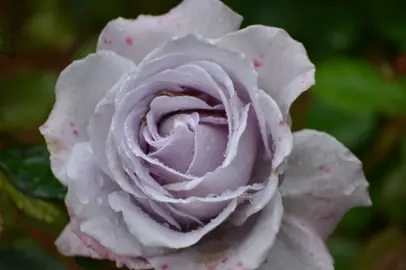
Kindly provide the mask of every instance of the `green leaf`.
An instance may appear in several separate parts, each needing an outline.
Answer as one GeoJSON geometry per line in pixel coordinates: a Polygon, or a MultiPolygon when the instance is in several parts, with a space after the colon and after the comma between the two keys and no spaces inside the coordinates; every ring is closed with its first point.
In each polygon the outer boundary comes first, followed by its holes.
{"type": "Polygon", "coordinates": [[[24,45],[30,48],[39,49],[45,49],[49,48],[53,49],[64,50],[69,49],[73,44],[75,40],[75,34],[74,25],[69,9],[67,9],[57,0],[36,0],[38,1],[28,3],[31,13],[23,27],[23,33],[24,37],[28,42],[24,45]]]}
{"type": "Polygon", "coordinates": [[[66,194],[66,189],[54,176],[50,168],[49,152],[45,146],[31,146],[33,147],[19,148],[12,148],[14,149],[7,148],[0,150],[0,159],[6,167],[10,175],[10,182],[21,191],[31,196],[44,199],[63,199],[66,194]]]}
{"type": "Polygon", "coordinates": [[[56,79],[56,75],[53,73],[47,73],[35,71],[26,71],[12,76],[0,82],[0,131],[21,128],[35,128],[44,122],[51,109],[54,102],[55,91],[54,90],[56,79]]]}
{"type": "Polygon", "coordinates": [[[108,263],[109,263],[109,261],[103,260],[96,260],[83,257],[76,257],[75,260],[76,260],[76,264],[80,266],[82,270],[99,270],[108,263]]]}
{"type": "Polygon", "coordinates": [[[365,62],[355,60],[343,59],[337,59],[335,60],[330,60],[319,65],[316,74],[316,86],[313,92],[321,99],[336,108],[345,110],[349,112],[364,113],[369,113],[382,112],[393,115],[401,114],[406,112],[406,84],[401,81],[386,82],[378,70],[369,65],[365,62]]]}
{"type": "Polygon", "coordinates": [[[339,110],[317,99],[311,100],[309,109],[306,115],[306,127],[326,132],[338,139],[341,142],[348,147],[352,149],[360,144],[373,132],[376,125],[376,121],[373,115],[353,113],[345,111],[339,110]]]}
{"type": "Polygon", "coordinates": [[[359,244],[353,239],[333,239],[329,241],[328,246],[333,257],[334,261],[335,270],[347,270],[352,268],[356,261],[358,253],[359,248],[359,244]]]}
{"type": "Polygon", "coordinates": [[[367,245],[364,246],[358,259],[358,266],[353,269],[372,270],[397,270],[403,269],[406,264],[405,253],[406,238],[402,231],[394,227],[389,227],[384,230],[379,232],[379,234],[373,236],[367,245]]]}
{"type": "Polygon", "coordinates": [[[406,205],[406,165],[401,166],[394,170],[394,171],[389,177],[385,179],[385,183],[386,183],[383,187],[381,200],[385,215],[391,220],[398,223],[400,222],[406,225],[406,213],[405,209],[406,205]]]}
{"type": "Polygon", "coordinates": [[[19,209],[23,211],[28,215],[34,218],[45,221],[50,223],[53,222],[58,221],[64,218],[62,211],[56,206],[50,203],[37,199],[29,197],[19,191],[11,185],[7,179],[5,174],[0,171],[0,191],[2,190],[6,192],[7,194],[13,201],[19,209]]]}
{"type": "Polygon", "coordinates": [[[2,29],[0,29],[0,53],[4,54],[11,57],[12,56],[14,56],[14,47],[13,49],[11,34],[8,32],[2,29]]]}
{"type": "Polygon", "coordinates": [[[18,249],[7,247],[0,247],[0,269],[9,270],[7,269],[20,270],[63,270],[68,269],[63,264],[50,256],[43,251],[39,249],[18,249]]]}
{"type": "Polygon", "coordinates": [[[404,3],[404,0],[390,0],[386,1],[374,0],[369,3],[372,10],[372,17],[370,21],[373,25],[378,33],[382,36],[396,45],[402,50],[406,50],[406,35],[405,12],[403,7],[404,3]]]}

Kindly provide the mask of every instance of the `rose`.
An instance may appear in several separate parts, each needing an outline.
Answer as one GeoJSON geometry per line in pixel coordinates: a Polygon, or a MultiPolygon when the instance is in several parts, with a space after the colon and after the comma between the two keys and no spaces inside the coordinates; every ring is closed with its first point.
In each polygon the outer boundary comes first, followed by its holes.
{"type": "Polygon", "coordinates": [[[55,243],[64,255],[80,255],[113,260],[132,269],[144,268],[167,269],[257,269],[266,270],[333,269],[332,260],[323,242],[343,214],[351,207],[369,204],[367,185],[359,161],[342,145],[327,134],[309,130],[291,133],[288,110],[293,101],[314,83],[314,67],[309,60],[303,47],[280,29],[262,26],[252,26],[236,32],[242,18],[217,0],[187,0],[164,16],[142,16],[135,20],[118,19],[109,23],[100,36],[97,53],[73,63],[62,72],[56,86],[56,104],[47,122],[41,128],[50,149],[53,172],[69,189],[65,200],[72,220],[55,243]]]}

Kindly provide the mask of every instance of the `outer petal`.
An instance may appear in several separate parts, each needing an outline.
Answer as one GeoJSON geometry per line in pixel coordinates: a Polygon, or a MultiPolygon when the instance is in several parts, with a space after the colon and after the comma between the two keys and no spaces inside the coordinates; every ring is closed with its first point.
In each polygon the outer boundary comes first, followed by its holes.
{"type": "Polygon", "coordinates": [[[326,246],[321,238],[304,222],[298,219],[285,214],[279,234],[277,236],[270,253],[265,261],[257,270],[302,270],[306,269],[317,270],[334,270],[333,261],[326,246]]]}
{"type": "Polygon", "coordinates": [[[40,129],[41,133],[45,136],[51,155],[52,170],[59,180],[67,185],[68,181],[66,175],[66,163],[69,158],[72,146],[76,143],[84,141],[88,139],[87,130],[88,121],[93,113],[97,104],[111,87],[116,83],[123,74],[135,68],[135,65],[130,61],[112,52],[98,52],[100,53],[90,55],[86,58],[80,61],[76,61],[66,68],[61,74],[56,85],[56,102],[52,111],[47,121],[40,129]]]}
{"type": "Polygon", "coordinates": [[[224,228],[224,231],[220,228],[212,234],[209,238],[204,239],[195,246],[164,255],[148,258],[148,260],[155,269],[184,269],[207,270],[213,269],[220,270],[238,269],[241,270],[252,270],[257,269],[268,253],[273,244],[281,223],[283,213],[283,209],[280,194],[276,192],[273,200],[266,206],[260,214],[242,226],[235,228],[224,228]]]}
{"type": "Polygon", "coordinates": [[[366,206],[371,204],[367,190],[368,184],[363,173],[361,162],[347,149],[342,144],[332,137],[324,133],[310,130],[304,130],[294,134],[294,148],[292,154],[289,158],[286,170],[285,179],[280,189],[284,200],[284,205],[287,213],[307,221],[318,234],[322,237],[327,237],[334,229],[337,223],[347,210],[355,206],[366,206]]]}
{"type": "Polygon", "coordinates": [[[98,50],[112,50],[138,63],[150,52],[161,45],[167,40],[173,37],[191,33],[198,34],[208,38],[217,38],[227,33],[238,29],[242,21],[242,17],[230,9],[220,1],[216,0],[184,0],[181,4],[173,9],[165,15],[159,16],[141,16],[134,20],[129,20],[120,18],[110,22],[100,35],[98,43],[98,50]]]}
{"type": "Polygon", "coordinates": [[[219,215],[203,227],[190,232],[184,233],[173,230],[155,221],[140,209],[137,205],[133,203],[128,195],[123,192],[118,192],[110,194],[109,201],[113,209],[118,212],[121,212],[129,230],[145,247],[168,248],[185,248],[195,244],[204,236],[213,230],[226,220],[235,209],[237,205],[237,200],[235,199],[230,202],[219,215]]]}
{"type": "Polygon", "coordinates": [[[97,167],[92,149],[89,143],[81,143],[75,145],[67,170],[70,181],[68,191],[66,198],[66,204],[72,216],[74,216],[78,219],[79,223],[78,227],[81,232],[93,238],[110,251],[119,255],[126,256],[141,256],[145,253],[149,254],[162,252],[159,250],[145,249],[136,238],[132,236],[125,224],[121,221],[121,216],[114,212],[110,207],[108,200],[109,194],[118,189],[117,185],[110,179],[97,167]]]}
{"type": "Polygon", "coordinates": [[[252,62],[257,69],[259,75],[258,80],[259,88],[264,89],[278,104],[282,112],[286,117],[290,106],[299,95],[314,84],[314,76],[315,68],[308,58],[306,51],[302,44],[291,38],[285,31],[281,29],[257,25],[248,27],[240,31],[228,34],[216,41],[217,44],[223,47],[236,50],[245,54],[252,62]]]}
{"type": "Polygon", "coordinates": [[[58,238],[55,243],[58,249],[63,255],[68,256],[82,256],[89,257],[97,259],[101,258],[96,252],[85,245],[76,234],[72,231],[71,224],[68,224],[58,238]]]}

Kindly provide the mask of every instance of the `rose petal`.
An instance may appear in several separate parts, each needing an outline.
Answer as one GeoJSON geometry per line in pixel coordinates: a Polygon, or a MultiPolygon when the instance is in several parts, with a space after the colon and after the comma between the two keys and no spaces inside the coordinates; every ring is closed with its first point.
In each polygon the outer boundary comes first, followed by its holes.
{"type": "Polygon", "coordinates": [[[259,110],[258,114],[260,118],[263,118],[266,123],[269,130],[267,134],[271,134],[271,138],[273,145],[273,151],[272,168],[276,168],[281,171],[281,169],[277,167],[282,164],[286,157],[290,155],[293,145],[293,138],[290,127],[283,121],[283,116],[278,107],[275,101],[267,94],[263,91],[259,90],[256,97],[258,104],[259,110]]]}
{"type": "Polygon", "coordinates": [[[236,32],[230,33],[220,38],[215,43],[227,49],[233,49],[243,53],[252,61],[253,65],[257,67],[258,76],[258,84],[260,88],[265,90],[276,101],[284,115],[288,114],[289,108],[296,98],[314,84],[314,76],[315,70],[314,65],[310,62],[305,49],[302,44],[293,39],[282,29],[258,25],[254,25],[236,32]]]}
{"type": "MultiPolygon", "coordinates": [[[[261,100],[259,97],[260,91],[257,87],[257,74],[252,65],[248,61],[246,57],[240,53],[223,48],[214,44],[200,37],[193,35],[188,35],[183,37],[177,38],[170,41],[160,48],[148,55],[140,65],[140,69],[147,67],[156,62],[162,62],[163,59],[171,59],[171,62],[167,61],[167,65],[172,64],[170,66],[184,64],[188,61],[208,61],[216,63],[224,69],[232,80],[235,85],[237,94],[243,103],[252,102],[254,108],[257,114],[258,123],[263,141],[265,151],[268,158],[272,157],[272,138],[270,138],[270,132],[269,122],[277,119],[274,116],[269,119],[269,114],[262,113],[263,108],[260,107],[261,100]]],[[[272,115],[281,115],[277,122],[271,124],[275,126],[285,119],[279,108],[276,104],[268,111],[272,111],[272,115]]],[[[273,167],[280,166],[277,161],[281,162],[288,153],[284,152],[278,154],[280,157],[273,162],[273,167]]],[[[153,67],[150,71],[145,71],[146,74],[153,72],[153,67]]]]}
{"type": "Polygon", "coordinates": [[[74,146],[71,157],[67,167],[67,174],[70,180],[69,183],[68,193],[66,197],[66,204],[69,210],[78,218],[81,223],[80,229],[84,233],[92,237],[108,249],[117,254],[122,255],[141,256],[145,250],[136,239],[132,236],[124,225],[119,223],[119,215],[112,210],[108,201],[108,197],[111,192],[118,189],[117,185],[110,179],[97,167],[91,147],[89,143],[79,143],[74,146]],[[107,231],[111,235],[106,235],[107,231]]]}
{"type": "Polygon", "coordinates": [[[104,97],[98,104],[95,109],[94,113],[89,122],[88,130],[89,140],[91,144],[96,160],[100,168],[108,175],[112,178],[112,174],[108,165],[106,153],[106,145],[112,119],[115,111],[114,102],[115,95],[122,85],[123,81],[120,81],[110,89],[104,97]]]}
{"type": "Polygon", "coordinates": [[[127,193],[121,192],[116,192],[109,195],[109,200],[112,207],[116,212],[121,212],[129,230],[145,247],[170,248],[183,248],[188,247],[196,243],[205,235],[214,229],[219,225],[233,212],[237,205],[237,201],[233,199],[220,214],[203,227],[193,231],[185,233],[177,232],[158,223],[141,210],[136,204],[132,203],[127,193]]]}
{"type": "Polygon", "coordinates": [[[257,148],[257,139],[258,133],[254,116],[252,109],[250,114],[250,106],[246,105],[242,114],[242,122],[237,131],[235,136],[232,136],[230,145],[231,151],[226,157],[221,166],[212,172],[209,172],[202,177],[191,180],[178,183],[165,185],[165,189],[172,191],[180,191],[188,196],[196,196],[203,197],[209,194],[216,194],[218,195],[228,190],[234,190],[239,187],[247,185],[249,181],[255,159],[257,148]],[[217,180],[221,178],[221,182],[217,180]]]}
{"type": "MultiPolygon", "coordinates": [[[[193,158],[193,153],[195,146],[194,134],[188,128],[184,123],[174,129],[173,134],[168,137],[166,144],[156,151],[147,155],[150,157],[159,160],[167,166],[172,168],[182,173],[186,172],[193,158]]],[[[163,182],[159,184],[167,184],[164,178],[163,182]]],[[[153,173],[153,170],[150,171],[153,173]]]]}
{"type": "Polygon", "coordinates": [[[195,132],[195,143],[196,147],[194,152],[194,156],[186,173],[191,175],[198,176],[202,176],[209,172],[213,171],[222,164],[225,156],[228,139],[228,131],[227,126],[218,126],[207,124],[199,124],[195,132]]]}
{"type": "Polygon", "coordinates": [[[103,215],[107,211],[111,211],[107,199],[108,194],[118,189],[118,186],[105,175],[95,162],[95,159],[92,148],[88,142],[81,143],[78,143],[73,147],[71,156],[66,169],[69,180],[68,192],[65,199],[65,202],[69,210],[75,214],[79,219],[90,219],[99,215],[103,215]]]}
{"type": "Polygon", "coordinates": [[[283,210],[280,194],[276,193],[271,203],[263,210],[259,216],[243,226],[236,228],[220,229],[220,232],[215,233],[192,247],[159,256],[151,257],[147,259],[155,269],[161,269],[165,264],[167,269],[190,269],[205,270],[209,269],[224,270],[233,269],[250,270],[257,269],[268,253],[272,246],[282,220],[283,210]]]}
{"type": "Polygon", "coordinates": [[[167,14],[159,16],[141,16],[134,20],[129,20],[120,18],[110,22],[100,35],[98,43],[98,50],[112,50],[138,63],[142,60],[143,57],[172,37],[182,35],[189,33],[195,33],[210,38],[214,38],[219,37],[231,31],[239,29],[242,17],[230,9],[220,1],[216,0],[185,0],[178,6],[173,9],[167,14]]]}
{"type": "Polygon", "coordinates": [[[368,184],[363,173],[361,163],[348,149],[335,139],[327,134],[311,130],[304,130],[294,134],[294,146],[292,154],[289,158],[284,181],[280,189],[284,199],[284,203],[286,211],[308,222],[312,229],[316,231],[323,238],[327,237],[334,229],[337,223],[348,209],[357,206],[367,206],[371,203],[367,192],[368,184]]]}
{"type": "Polygon", "coordinates": [[[265,182],[265,188],[257,192],[250,197],[248,203],[247,201],[244,205],[240,205],[236,211],[233,214],[230,220],[231,223],[236,226],[240,226],[251,216],[262,210],[265,206],[266,207],[274,196],[277,191],[278,184],[279,182],[278,177],[275,173],[271,173],[273,174],[265,182]]]}
{"type": "Polygon", "coordinates": [[[51,165],[53,172],[62,183],[67,184],[68,180],[66,176],[66,163],[69,158],[71,148],[74,144],[88,139],[87,130],[88,122],[95,109],[97,104],[107,92],[119,79],[123,74],[135,68],[135,65],[130,61],[112,52],[98,52],[100,53],[90,55],[86,58],[80,61],[76,61],[69,66],[61,73],[56,86],[56,102],[52,111],[47,121],[40,129],[41,133],[45,136],[51,155],[51,165]]]}
{"type": "Polygon", "coordinates": [[[266,260],[257,270],[267,270],[271,269],[276,270],[301,270],[305,269],[320,270],[334,270],[333,261],[324,242],[305,222],[298,218],[285,214],[281,227],[281,229],[277,236],[273,246],[266,260]]]}
{"type": "MultiPolygon", "coordinates": [[[[130,269],[149,269],[151,266],[147,260],[142,257],[124,256],[119,255],[107,249],[103,246],[97,241],[88,235],[80,231],[80,224],[75,216],[71,216],[71,223],[72,232],[76,234],[79,239],[88,247],[94,251],[102,258],[111,260],[116,262],[116,267],[120,268],[124,266],[128,267],[130,269]]],[[[157,253],[155,254],[149,254],[152,256],[159,254],[157,253]]]]}
{"type": "Polygon", "coordinates": [[[93,250],[85,245],[76,234],[72,232],[71,224],[68,224],[55,242],[56,247],[57,247],[59,252],[66,256],[80,256],[89,257],[95,259],[101,259],[101,256],[99,255],[93,250]]]}

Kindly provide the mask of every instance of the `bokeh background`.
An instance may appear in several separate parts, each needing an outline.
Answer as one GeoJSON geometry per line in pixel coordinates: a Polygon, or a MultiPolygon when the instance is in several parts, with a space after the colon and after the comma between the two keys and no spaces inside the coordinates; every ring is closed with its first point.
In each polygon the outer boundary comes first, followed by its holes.
{"type": "MultiPolygon", "coordinates": [[[[406,7],[404,0],[342,0],[338,1],[310,0],[228,0],[227,4],[245,17],[244,25],[263,24],[285,28],[295,39],[303,42],[317,68],[317,85],[295,102],[292,113],[294,129],[311,128],[326,131],[339,139],[361,159],[370,185],[373,207],[354,209],[347,214],[328,243],[335,260],[337,270],[406,270],[406,31],[406,7]]],[[[3,232],[0,237],[0,270],[104,270],[115,269],[112,263],[76,258],[63,258],[54,248],[53,242],[68,220],[62,201],[66,190],[53,177],[50,171],[48,155],[37,127],[46,119],[54,100],[54,84],[59,72],[72,61],[94,51],[98,34],[108,21],[119,16],[134,18],[139,14],[163,14],[180,0],[0,0],[0,211],[3,222],[3,232]]]]}

